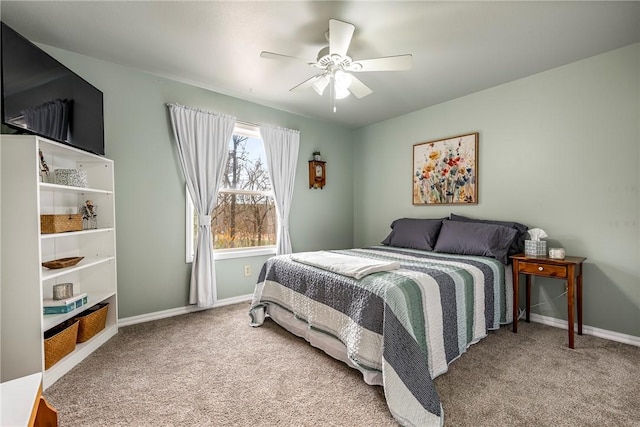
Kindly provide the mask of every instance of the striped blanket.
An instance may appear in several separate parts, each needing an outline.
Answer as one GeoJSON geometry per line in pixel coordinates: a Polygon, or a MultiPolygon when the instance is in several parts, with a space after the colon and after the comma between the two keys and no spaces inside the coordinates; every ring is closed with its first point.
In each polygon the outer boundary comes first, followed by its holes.
{"type": "Polygon", "coordinates": [[[346,348],[347,357],[362,371],[379,371],[382,376],[386,400],[391,413],[400,424],[407,426],[438,426],[443,424],[444,415],[433,379],[447,370],[449,364],[463,353],[471,345],[487,335],[487,331],[511,322],[512,288],[505,285],[505,265],[491,258],[445,254],[379,246],[332,252],[387,262],[400,262],[400,269],[375,273],[357,279],[292,260],[291,255],[276,256],[267,261],[261,271],[250,310],[252,327],[261,325],[269,305],[276,305],[292,313],[297,318],[306,322],[309,328],[321,331],[339,340],[346,348]]]}

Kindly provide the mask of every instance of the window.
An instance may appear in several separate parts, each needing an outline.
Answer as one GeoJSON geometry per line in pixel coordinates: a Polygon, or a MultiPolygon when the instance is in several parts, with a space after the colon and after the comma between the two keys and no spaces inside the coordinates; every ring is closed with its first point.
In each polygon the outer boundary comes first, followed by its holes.
{"type": "MultiPolygon", "coordinates": [[[[274,201],[266,163],[264,146],[258,128],[237,123],[232,137],[229,143],[229,157],[222,185],[219,191],[216,207],[210,214],[213,218],[211,223],[215,258],[219,259],[231,257],[275,253],[277,221],[274,201]]],[[[187,221],[187,248],[186,257],[187,261],[192,263],[197,226],[197,219],[190,196],[187,191],[187,221]]]]}

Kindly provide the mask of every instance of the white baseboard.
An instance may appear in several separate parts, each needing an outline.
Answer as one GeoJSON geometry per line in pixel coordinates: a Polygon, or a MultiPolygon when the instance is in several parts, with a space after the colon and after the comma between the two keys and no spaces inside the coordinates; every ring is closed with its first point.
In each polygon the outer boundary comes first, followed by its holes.
{"type": "MultiPolygon", "coordinates": [[[[589,335],[607,339],[618,342],[632,345],[640,347],[640,337],[629,335],[585,325],[583,323],[583,333],[589,335]]],[[[567,329],[568,322],[564,320],[542,315],[531,313],[530,316],[530,321],[564,329],[567,329]]],[[[577,330],[577,324],[575,324],[575,330],[577,330]]]]}
{"type": "MultiPolygon", "coordinates": [[[[194,312],[243,302],[252,300],[253,295],[251,294],[229,298],[217,301],[212,307],[202,308],[193,305],[171,309],[135,316],[124,318],[118,320],[118,326],[122,327],[175,316],[194,312]]],[[[640,337],[616,332],[594,327],[583,324],[583,333],[586,334],[622,343],[640,347],[640,337]]],[[[558,328],[567,329],[567,321],[543,315],[532,313],[530,315],[531,321],[558,328]]]]}
{"type": "Polygon", "coordinates": [[[213,306],[205,308],[201,308],[194,305],[176,308],[150,313],[124,318],[118,320],[118,326],[122,327],[175,316],[224,306],[243,302],[252,300],[253,295],[251,294],[235,297],[223,299],[215,302],[213,306]]]}

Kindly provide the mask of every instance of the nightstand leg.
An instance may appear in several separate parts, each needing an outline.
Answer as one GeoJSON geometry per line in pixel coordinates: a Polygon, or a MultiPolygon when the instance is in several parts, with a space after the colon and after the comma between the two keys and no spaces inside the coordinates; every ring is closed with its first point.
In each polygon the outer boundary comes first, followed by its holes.
{"type": "Polygon", "coordinates": [[[514,259],[512,267],[513,272],[512,276],[513,276],[512,284],[513,290],[513,327],[512,331],[517,334],[518,318],[519,304],[518,300],[519,300],[518,296],[519,290],[519,272],[518,261],[514,259]]]}
{"type": "Polygon", "coordinates": [[[574,284],[575,272],[573,266],[569,266],[568,270],[567,285],[567,291],[568,313],[568,332],[569,348],[574,349],[574,289],[574,284]]]}
{"type": "Polygon", "coordinates": [[[531,297],[531,275],[526,274],[526,322],[530,324],[530,319],[531,297]]]}
{"type": "Polygon", "coordinates": [[[580,264],[579,271],[577,277],[577,305],[578,327],[578,335],[582,335],[583,318],[582,317],[582,267],[580,264]]]}

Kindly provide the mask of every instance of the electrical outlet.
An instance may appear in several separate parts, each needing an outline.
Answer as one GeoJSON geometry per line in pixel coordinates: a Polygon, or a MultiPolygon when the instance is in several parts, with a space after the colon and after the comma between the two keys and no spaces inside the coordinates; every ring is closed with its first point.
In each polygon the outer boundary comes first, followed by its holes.
{"type": "Polygon", "coordinates": [[[251,266],[249,265],[245,265],[244,268],[244,276],[247,277],[251,276],[251,266]]]}

